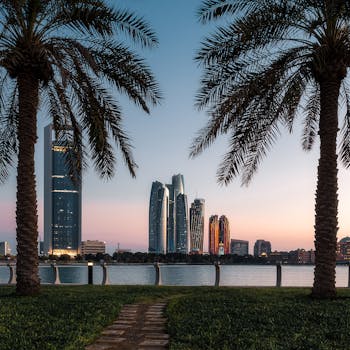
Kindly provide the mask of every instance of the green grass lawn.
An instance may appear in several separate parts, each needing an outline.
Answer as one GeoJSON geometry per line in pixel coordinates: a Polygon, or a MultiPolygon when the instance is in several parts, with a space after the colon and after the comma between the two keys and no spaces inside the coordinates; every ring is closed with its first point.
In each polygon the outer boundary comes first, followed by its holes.
{"type": "Polygon", "coordinates": [[[14,287],[0,287],[0,350],[27,350],[36,349],[51,350],[84,349],[84,346],[94,340],[105,326],[115,320],[123,304],[139,301],[150,301],[162,298],[171,298],[167,310],[168,326],[171,342],[170,349],[236,349],[241,350],[248,349],[265,350],[263,349],[344,350],[350,349],[350,290],[343,289],[338,291],[339,299],[327,301],[311,300],[308,296],[310,289],[274,288],[215,288],[207,287],[99,286],[48,286],[42,288],[42,293],[36,297],[17,297],[13,295],[14,287]]]}
{"type": "Polygon", "coordinates": [[[339,298],[335,300],[323,301],[309,299],[310,289],[290,288],[277,289],[267,288],[219,288],[221,289],[200,290],[192,295],[173,299],[170,303],[167,311],[169,319],[168,327],[171,340],[171,349],[210,349],[265,350],[269,349],[292,350],[298,349],[303,350],[346,350],[350,349],[350,290],[338,290],[339,298]]]}
{"type": "Polygon", "coordinates": [[[94,340],[103,328],[115,320],[123,304],[142,300],[149,301],[165,297],[171,294],[179,293],[177,288],[136,287],[110,286],[47,286],[42,288],[42,293],[36,297],[17,297],[13,295],[14,287],[0,287],[0,350],[7,350],[69,350],[84,349],[84,346],[94,340]]]}

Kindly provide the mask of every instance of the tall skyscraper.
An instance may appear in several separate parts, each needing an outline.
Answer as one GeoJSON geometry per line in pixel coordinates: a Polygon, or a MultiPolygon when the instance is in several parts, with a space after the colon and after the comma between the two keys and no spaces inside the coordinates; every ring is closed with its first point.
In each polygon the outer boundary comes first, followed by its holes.
{"type": "MultiPolygon", "coordinates": [[[[178,246],[178,241],[180,245],[179,236],[180,232],[176,230],[179,226],[176,221],[177,219],[177,206],[181,204],[178,200],[178,196],[181,194],[184,194],[184,178],[182,174],[172,175],[172,183],[166,185],[169,191],[169,216],[168,220],[167,243],[167,252],[173,253],[174,252],[179,252],[181,246],[178,246]]],[[[186,215],[185,219],[187,220],[187,207],[186,210],[186,215]]],[[[178,218],[183,221],[184,218],[178,218]]],[[[183,231],[181,234],[184,235],[183,231]]]]}
{"type": "Polygon", "coordinates": [[[186,254],[188,253],[188,214],[187,196],[180,193],[176,198],[176,252],[186,254]]]}
{"type": "Polygon", "coordinates": [[[184,193],[184,178],[182,174],[173,175],[171,184],[164,185],[159,182],[154,182],[152,186],[149,213],[149,251],[158,253],[162,251],[174,253],[172,252],[188,253],[188,214],[187,197],[184,193]],[[158,201],[164,201],[164,195],[166,196],[167,202],[162,204],[162,210],[158,209],[159,210],[154,209],[157,207],[154,203],[158,201]],[[163,192],[159,195],[155,196],[154,191],[158,191],[161,187],[163,192]],[[156,250],[157,246],[162,247],[161,251],[156,250]],[[165,246],[163,247],[161,242],[164,242],[165,246]],[[161,224],[161,228],[157,229],[154,227],[160,227],[161,224]],[[165,231],[165,240],[163,237],[165,231]],[[164,229],[164,221],[166,225],[164,229]]]}
{"type": "Polygon", "coordinates": [[[149,217],[149,252],[159,254],[165,254],[167,249],[167,227],[169,211],[169,192],[168,187],[157,181],[152,183],[151,196],[150,194],[149,217]]]}
{"type": "Polygon", "coordinates": [[[189,217],[190,219],[190,252],[202,254],[203,252],[204,228],[204,213],[205,199],[195,199],[191,205],[189,217]]]}
{"type": "MultiPolygon", "coordinates": [[[[67,157],[70,156],[74,157],[73,148],[62,142],[57,137],[59,130],[56,134],[51,125],[47,125],[44,130],[44,232],[44,254],[52,254],[57,255],[68,254],[72,256],[79,254],[81,239],[81,181],[80,174],[77,174],[77,178],[73,179],[67,163],[67,157]]],[[[65,133],[69,133],[69,127],[65,127],[65,133]]]]}
{"type": "Polygon", "coordinates": [[[217,215],[212,215],[209,219],[209,253],[217,255],[219,252],[219,220],[217,215]]]}
{"type": "Polygon", "coordinates": [[[230,249],[231,254],[242,256],[248,255],[249,249],[249,242],[244,240],[232,239],[231,240],[231,251],[230,249]]]}
{"type": "Polygon", "coordinates": [[[224,251],[219,251],[220,255],[223,254],[229,254],[230,252],[230,233],[229,222],[226,216],[222,215],[219,220],[219,246],[221,246],[223,250],[224,251]]]}
{"type": "Polygon", "coordinates": [[[258,240],[255,242],[254,249],[254,256],[257,257],[265,256],[269,256],[271,252],[271,243],[268,241],[262,240],[258,240]]]}

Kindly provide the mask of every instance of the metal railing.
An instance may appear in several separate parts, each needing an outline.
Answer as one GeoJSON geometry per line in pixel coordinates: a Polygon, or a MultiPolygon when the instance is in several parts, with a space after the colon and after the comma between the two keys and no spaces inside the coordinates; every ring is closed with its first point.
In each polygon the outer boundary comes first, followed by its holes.
{"type": "MultiPolygon", "coordinates": [[[[149,264],[141,264],[150,266],[147,269],[148,277],[147,284],[153,284],[157,286],[164,285],[172,285],[172,281],[169,280],[169,272],[175,267],[182,271],[181,266],[186,266],[193,267],[198,265],[175,265],[160,264],[157,262],[153,264],[154,274],[148,269],[153,265],[149,264]],[[165,279],[163,284],[162,275],[165,272],[165,279]],[[161,271],[164,267],[165,271],[161,271]]],[[[96,284],[106,285],[111,284],[109,275],[111,267],[105,263],[99,265],[88,261],[87,272],[87,277],[85,274],[84,269],[79,272],[84,275],[83,282],[84,283],[78,282],[78,284],[86,284],[85,276],[87,279],[87,284],[94,284],[94,271],[96,272],[96,268],[101,267],[101,272],[97,270],[97,277],[102,281],[96,284]]],[[[215,262],[213,268],[214,271],[208,268],[207,273],[212,276],[203,284],[218,287],[222,285],[228,285],[227,282],[228,270],[229,265],[220,265],[219,262],[215,262]],[[224,266],[225,270],[221,273],[224,266]]],[[[274,266],[268,266],[269,272],[269,286],[282,287],[282,279],[284,267],[279,263],[277,263],[275,273],[275,284],[273,281],[273,275],[271,269],[274,266]]],[[[55,285],[61,284],[62,279],[60,273],[64,274],[64,270],[60,272],[60,268],[65,265],[58,267],[55,263],[50,265],[51,271],[49,274],[48,283],[55,285]]],[[[16,279],[15,266],[12,264],[7,264],[9,271],[9,275],[7,284],[12,285],[16,283],[16,279]]],[[[342,267],[342,273],[343,277],[342,282],[344,286],[350,288],[350,264],[345,271],[342,267]]],[[[192,271],[190,273],[190,284],[196,278],[192,271]]],[[[75,267],[76,265],[70,264],[66,267],[75,267]]],[[[284,274],[288,275],[288,269],[284,274]]],[[[110,266],[121,266],[119,264],[110,266]]],[[[288,283],[283,282],[284,285],[288,285],[288,283]]],[[[123,282],[120,284],[129,284],[123,282]]],[[[78,265],[80,267],[83,265],[78,265]]]]}
{"type": "MultiPolygon", "coordinates": [[[[61,284],[60,271],[59,267],[55,263],[50,265],[52,272],[52,279],[50,284],[56,285],[61,284]]],[[[153,264],[155,276],[153,285],[159,286],[162,285],[162,269],[160,264],[157,262],[153,264]]],[[[100,266],[102,270],[102,278],[101,285],[110,285],[109,270],[107,263],[101,263],[100,266]]],[[[221,271],[222,265],[219,264],[219,262],[215,262],[214,265],[215,277],[214,281],[213,286],[218,287],[222,284],[220,282],[221,276],[221,271]]],[[[283,269],[281,263],[276,263],[276,280],[275,287],[282,287],[282,271],[283,269]]],[[[9,269],[9,276],[7,284],[12,285],[16,283],[15,265],[11,264],[6,264],[9,269]]],[[[88,269],[87,284],[93,284],[94,270],[94,266],[98,266],[91,262],[88,262],[88,269]]],[[[350,265],[349,263],[347,274],[347,287],[350,288],[350,265]]],[[[222,266],[228,266],[227,264],[222,266]]]]}

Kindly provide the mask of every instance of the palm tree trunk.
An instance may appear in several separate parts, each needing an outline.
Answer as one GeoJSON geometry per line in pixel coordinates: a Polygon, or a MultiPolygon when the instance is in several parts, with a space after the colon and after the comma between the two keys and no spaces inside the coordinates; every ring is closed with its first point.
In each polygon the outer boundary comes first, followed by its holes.
{"type": "Polygon", "coordinates": [[[17,235],[17,263],[16,268],[17,278],[16,293],[22,295],[33,295],[38,293],[40,289],[40,281],[38,273],[38,235],[37,212],[36,187],[34,160],[34,150],[37,137],[37,130],[36,119],[38,104],[38,92],[39,82],[32,72],[23,72],[18,76],[19,104],[18,138],[19,145],[17,175],[17,206],[16,213],[17,235]]]}
{"type": "Polygon", "coordinates": [[[335,280],[336,256],[338,221],[337,217],[338,211],[338,197],[337,192],[338,188],[337,179],[337,155],[336,151],[337,143],[338,121],[338,102],[341,79],[336,79],[320,82],[320,101],[321,105],[319,131],[320,139],[320,156],[318,168],[318,176],[316,196],[315,214],[315,263],[314,284],[312,290],[312,296],[316,298],[332,298],[336,296],[335,280]]]}

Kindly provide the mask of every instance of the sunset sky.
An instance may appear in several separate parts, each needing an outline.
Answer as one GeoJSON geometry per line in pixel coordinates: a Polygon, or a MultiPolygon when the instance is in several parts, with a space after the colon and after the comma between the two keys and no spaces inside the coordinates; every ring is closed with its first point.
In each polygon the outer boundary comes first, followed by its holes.
{"type": "MultiPolygon", "coordinates": [[[[213,214],[225,215],[229,218],[232,238],[249,240],[251,253],[256,239],[271,240],[273,250],[289,250],[299,248],[313,249],[314,203],[318,153],[318,142],[312,151],[306,154],[301,147],[301,114],[295,126],[293,134],[283,131],[279,140],[263,162],[249,187],[242,187],[239,178],[226,187],[219,186],[216,181],[216,170],[223,156],[227,142],[226,138],[221,138],[209,149],[193,161],[188,158],[190,144],[197,131],[204,125],[207,119],[205,112],[195,110],[194,100],[199,84],[201,70],[193,59],[205,36],[213,27],[201,25],[195,17],[201,0],[118,0],[119,7],[131,9],[149,21],[156,32],[160,43],[158,49],[141,51],[157,78],[164,96],[161,106],[153,109],[150,117],[134,106],[123,96],[115,95],[122,103],[125,117],[124,124],[134,146],[134,156],[139,167],[136,180],[130,177],[118,153],[119,162],[116,176],[109,182],[101,181],[93,170],[85,171],[83,178],[82,239],[99,239],[107,242],[109,252],[113,252],[119,242],[121,248],[129,248],[135,251],[146,251],[148,247],[148,206],[152,181],[170,182],[172,175],[180,173],[184,175],[186,192],[189,205],[196,197],[206,199],[205,209],[206,225],[204,251],[208,250],[207,228],[209,216],[213,214]]],[[[0,187],[0,240],[8,240],[15,249],[15,202],[16,178],[14,170],[8,182],[0,187]]],[[[350,173],[339,164],[339,238],[350,234],[350,173]]],[[[36,149],[36,167],[39,219],[39,234],[43,238],[43,129],[49,122],[42,110],[39,115],[38,131],[39,137],[36,149]]]]}

